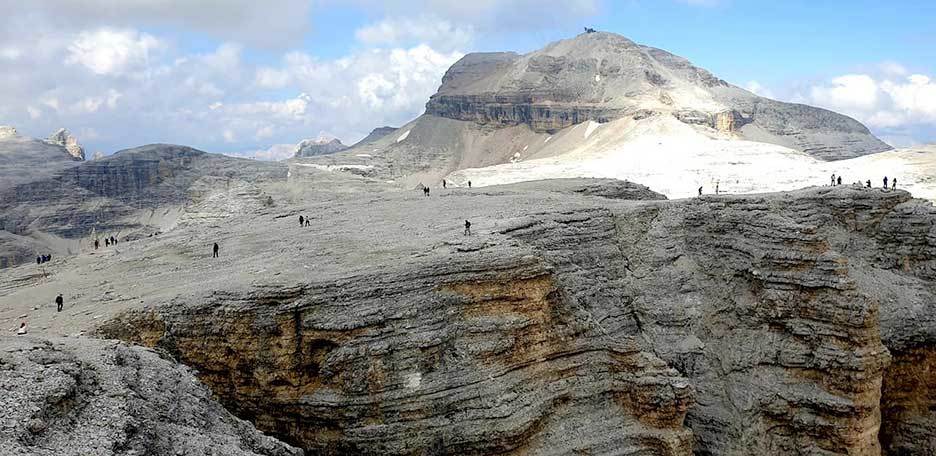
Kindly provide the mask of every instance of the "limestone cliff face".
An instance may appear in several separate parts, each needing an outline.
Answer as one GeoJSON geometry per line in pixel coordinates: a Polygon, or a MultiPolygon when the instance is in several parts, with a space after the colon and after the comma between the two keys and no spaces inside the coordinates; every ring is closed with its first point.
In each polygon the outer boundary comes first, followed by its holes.
{"type": "Polygon", "coordinates": [[[851,118],[822,109],[766,99],[729,84],[685,59],[662,50],[641,45],[613,33],[598,32],[556,42],[526,55],[511,53],[478,53],[465,56],[448,70],[437,93],[426,104],[426,114],[496,127],[526,125],[538,132],[553,132],[586,121],[605,122],[627,116],[638,118],[652,112],[673,115],[688,123],[706,126],[724,132],[732,132],[743,138],[783,145],[825,160],[843,159],[891,149],[888,145],[874,137],[866,127],[851,118]]]}
{"type": "Polygon", "coordinates": [[[596,197],[594,204],[510,218],[485,240],[457,246],[461,254],[357,273],[338,280],[263,286],[177,297],[171,304],[128,313],[100,327],[101,334],[166,349],[194,369],[227,406],[262,429],[315,453],[602,454],[839,454],[843,455],[930,454],[935,440],[929,374],[936,334],[934,303],[936,215],[932,206],[899,191],[838,187],[769,195],[707,197],[689,200],[628,202],[596,197]]]}

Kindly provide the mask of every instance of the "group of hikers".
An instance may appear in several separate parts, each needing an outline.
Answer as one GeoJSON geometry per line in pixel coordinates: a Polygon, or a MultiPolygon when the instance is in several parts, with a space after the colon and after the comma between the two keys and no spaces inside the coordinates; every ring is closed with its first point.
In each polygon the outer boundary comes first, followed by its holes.
{"type": "MultiPolygon", "coordinates": [[[[890,180],[887,176],[883,176],[883,189],[888,189],[895,190],[897,183],[897,178],[896,177],[890,180]]],[[[830,178],[831,186],[837,186],[843,184],[842,176],[837,176],[833,173],[830,178]]],[[[871,180],[869,178],[864,184],[865,188],[872,188],[871,180]]],[[[862,185],[862,184],[859,180],[855,185],[862,185]]]]}
{"type": "Polygon", "coordinates": [[[49,254],[47,255],[38,255],[36,261],[37,261],[37,265],[45,263],[51,261],[53,255],[49,254]]]}
{"type": "MultiPolygon", "coordinates": [[[[469,220],[465,220],[464,225],[464,236],[471,236],[471,224],[469,220]]],[[[422,189],[424,196],[429,197],[430,195],[430,187],[419,184],[422,189]]],[[[441,181],[443,189],[447,189],[447,181],[444,179],[441,181]]],[[[467,182],[467,187],[470,188],[472,187],[472,183],[469,179],[467,182]]]]}
{"type": "MultiPolygon", "coordinates": [[[[113,236],[109,236],[104,239],[105,245],[106,246],[117,245],[117,238],[113,236]]],[[[100,241],[99,239],[95,239],[94,244],[94,249],[97,250],[100,246],[100,241]]]]}
{"type": "Polygon", "coordinates": [[[311,219],[302,215],[299,216],[299,221],[300,227],[304,227],[303,226],[307,227],[311,226],[311,219]]]}

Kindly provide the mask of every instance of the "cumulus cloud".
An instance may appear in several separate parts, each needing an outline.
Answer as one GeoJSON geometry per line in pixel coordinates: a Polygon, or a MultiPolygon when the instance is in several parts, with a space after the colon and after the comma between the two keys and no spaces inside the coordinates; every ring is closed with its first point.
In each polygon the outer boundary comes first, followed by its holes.
{"type": "Polygon", "coordinates": [[[119,30],[107,28],[103,28],[92,31],[80,32],[75,39],[68,47],[68,55],[65,61],[70,64],[79,64],[99,75],[118,76],[133,68],[147,66],[151,53],[164,49],[166,45],[154,36],[132,30],[119,30]]]}
{"type": "Polygon", "coordinates": [[[464,49],[472,43],[476,32],[471,25],[463,25],[457,26],[448,20],[432,16],[423,15],[416,17],[406,17],[388,18],[376,23],[357,30],[355,35],[359,41],[365,44],[380,46],[391,45],[395,46],[408,45],[414,43],[427,44],[436,49],[452,50],[457,49],[464,49]]]}
{"type": "Polygon", "coordinates": [[[770,98],[775,98],[774,93],[768,88],[764,86],[759,82],[754,80],[745,84],[744,88],[753,93],[760,96],[770,98]]]}
{"type": "Polygon", "coordinates": [[[805,101],[850,115],[874,128],[891,128],[917,124],[925,124],[936,126],[936,82],[929,76],[921,74],[909,74],[905,71],[896,71],[892,68],[879,77],[867,74],[849,74],[833,78],[829,81],[816,85],[811,88],[805,101]]]}

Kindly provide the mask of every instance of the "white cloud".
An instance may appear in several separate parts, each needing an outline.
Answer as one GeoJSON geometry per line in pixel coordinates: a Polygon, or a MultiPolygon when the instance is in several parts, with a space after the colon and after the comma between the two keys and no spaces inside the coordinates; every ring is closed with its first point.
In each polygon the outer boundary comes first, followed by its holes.
{"type": "Polygon", "coordinates": [[[775,98],[773,92],[768,88],[764,86],[756,80],[752,80],[745,85],[745,89],[757,95],[768,98],[775,98]]]}
{"type": "Polygon", "coordinates": [[[931,129],[936,126],[936,82],[929,76],[922,74],[911,74],[901,66],[889,63],[887,68],[882,68],[881,75],[861,74],[849,74],[833,78],[829,81],[812,86],[806,96],[799,100],[846,114],[853,117],[874,129],[883,130],[885,136],[889,135],[900,139],[900,143],[907,143],[906,135],[891,130],[898,129],[906,130],[915,126],[927,126],[931,129]]]}
{"type": "Polygon", "coordinates": [[[146,66],[149,62],[151,53],[165,48],[165,44],[153,36],[133,30],[119,30],[107,28],[102,28],[92,31],[81,32],[68,47],[68,55],[65,61],[70,64],[79,64],[99,75],[119,76],[129,69],[146,66]]]}
{"type": "Polygon", "coordinates": [[[396,46],[414,44],[427,44],[436,49],[446,50],[463,49],[472,43],[475,33],[471,25],[458,26],[447,20],[433,16],[423,15],[415,17],[406,17],[388,18],[379,22],[357,30],[355,36],[360,42],[370,45],[391,45],[396,46]]]}
{"type": "Polygon", "coordinates": [[[582,19],[599,14],[603,6],[608,2],[604,0],[569,0],[545,3],[541,0],[343,0],[324,0],[322,4],[355,4],[386,17],[401,18],[416,16],[427,16],[436,17],[454,24],[470,24],[475,31],[482,33],[496,33],[526,31],[546,27],[569,25],[578,25],[582,19]]]}
{"type": "Polygon", "coordinates": [[[283,160],[291,158],[295,155],[296,145],[294,144],[274,144],[270,148],[241,152],[233,152],[226,155],[245,158],[252,158],[260,160],[275,161],[283,160]]]}
{"type": "Polygon", "coordinates": [[[813,87],[810,94],[811,101],[824,106],[834,106],[849,111],[856,111],[872,110],[878,103],[878,87],[876,81],[870,76],[862,74],[849,74],[833,78],[829,84],[813,87]]]}

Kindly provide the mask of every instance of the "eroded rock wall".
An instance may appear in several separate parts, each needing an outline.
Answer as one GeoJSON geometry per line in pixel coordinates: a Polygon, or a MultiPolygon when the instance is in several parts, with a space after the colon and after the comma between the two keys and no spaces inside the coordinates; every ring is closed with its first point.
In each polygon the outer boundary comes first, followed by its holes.
{"type": "Polygon", "coordinates": [[[100,328],[103,335],[165,348],[197,371],[228,407],[265,430],[314,452],[508,454],[626,453],[727,455],[774,454],[929,454],[934,437],[929,374],[936,331],[933,293],[934,209],[904,192],[843,186],[781,194],[703,197],[689,200],[625,202],[598,197],[593,204],[516,216],[485,237],[454,245],[451,254],[401,260],[398,266],[334,281],[258,287],[177,298],[172,304],[126,314],[100,328]]]}

